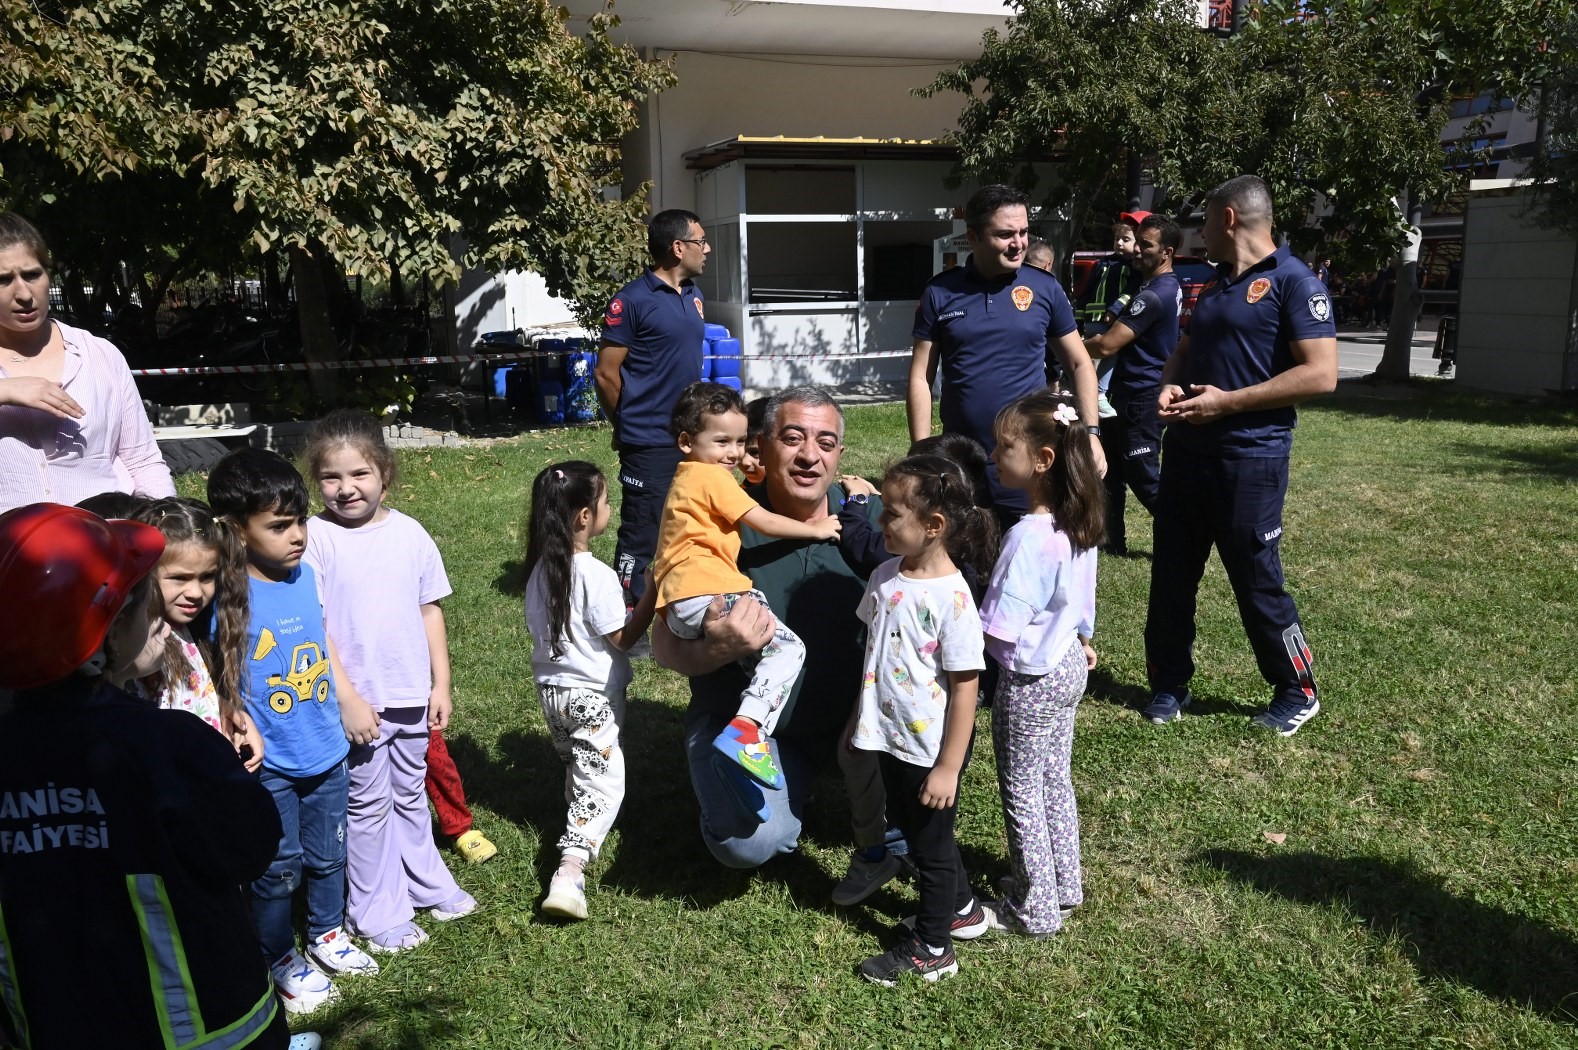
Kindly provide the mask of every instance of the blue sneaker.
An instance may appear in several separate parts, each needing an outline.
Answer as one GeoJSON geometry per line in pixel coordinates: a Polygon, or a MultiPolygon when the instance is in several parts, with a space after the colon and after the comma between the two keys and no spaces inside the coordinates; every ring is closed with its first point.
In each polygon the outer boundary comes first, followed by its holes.
{"type": "Polygon", "coordinates": [[[1320,706],[1318,699],[1312,699],[1306,704],[1286,700],[1274,701],[1267,711],[1252,717],[1251,721],[1253,725],[1274,731],[1280,735],[1287,737],[1294,735],[1305,723],[1319,712],[1320,706]]]}
{"type": "Polygon", "coordinates": [[[771,817],[771,809],[760,786],[748,776],[740,766],[720,754],[714,753],[711,757],[711,764],[724,791],[743,818],[763,824],[771,817]]]}
{"type": "Polygon", "coordinates": [[[1164,725],[1176,719],[1192,701],[1186,689],[1177,694],[1166,692],[1159,692],[1154,695],[1151,701],[1142,711],[1143,717],[1153,724],[1164,725]]]}
{"type": "Polygon", "coordinates": [[[758,728],[741,719],[735,719],[725,726],[713,741],[713,747],[724,758],[734,764],[754,781],[769,789],[778,790],[781,786],[781,778],[773,757],[770,745],[758,728]]]}

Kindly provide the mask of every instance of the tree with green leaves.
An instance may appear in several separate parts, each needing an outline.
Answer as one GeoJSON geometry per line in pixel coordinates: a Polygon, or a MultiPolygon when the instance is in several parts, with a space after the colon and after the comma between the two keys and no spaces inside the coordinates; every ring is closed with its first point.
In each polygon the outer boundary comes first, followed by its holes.
{"type": "Polygon", "coordinates": [[[1546,45],[1551,68],[1544,82],[1537,109],[1541,132],[1529,173],[1534,182],[1534,201],[1540,221],[1578,236],[1578,9],[1566,13],[1546,45]]]}
{"type": "MultiPolygon", "coordinates": [[[[1307,251],[1340,233],[1352,253],[1380,256],[1404,245],[1409,228],[1398,201],[1400,187],[1411,201],[1439,200],[1457,186],[1440,143],[1450,97],[1493,85],[1522,93],[1543,66],[1532,57],[1557,0],[1249,0],[1238,32],[1221,39],[1198,29],[1195,5],[1163,0],[1014,0],[1015,16],[1006,33],[987,33],[981,56],[939,76],[924,92],[958,91],[968,95],[957,130],[963,173],[983,178],[1011,178],[1027,189],[1035,184],[1029,161],[1052,154],[1062,160],[1057,184],[1044,191],[1050,206],[1096,200],[1132,150],[1141,153],[1166,206],[1184,208],[1206,190],[1237,173],[1253,172],[1268,181],[1285,234],[1296,250],[1307,251]]],[[[1413,312],[1401,345],[1403,373],[1417,303],[1399,297],[1413,312]]]]}
{"type": "Polygon", "coordinates": [[[571,297],[588,319],[643,257],[644,192],[612,201],[603,192],[620,181],[619,139],[635,127],[638,102],[673,81],[672,71],[608,40],[611,15],[595,15],[581,38],[566,31],[564,11],[542,0],[213,0],[195,5],[167,0],[103,0],[90,8],[0,0],[0,193],[7,205],[28,210],[65,247],[94,254],[139,243],[178,270],[207,252],[287,253],[296,279],[304,346],[310,361],[338,355],[320,291],[325,267],[454,281],[464,266],[537,271],[555,294],[571,297]],[[109,225],[97,249],[89,224],[109,225]]]}

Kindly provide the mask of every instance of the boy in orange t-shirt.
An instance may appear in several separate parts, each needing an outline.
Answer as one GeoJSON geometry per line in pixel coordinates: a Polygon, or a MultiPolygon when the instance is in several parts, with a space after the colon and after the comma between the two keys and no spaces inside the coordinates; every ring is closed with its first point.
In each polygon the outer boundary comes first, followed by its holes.
{"type": "MultiPolygon", "coordinates": [[[[701,637],[704,617],[719,595],[727,608],[748,595],[767,607],[767,600],[738,569],[741,523],[774,538],[822,540],[835,539],[840,529],[836,516],[806,524],[761,508],[736,482],[731,471],[741,459],[747,436],[747,410],[738,393],[722,384],[704,381],[687,386],[676,404],[669,427],[685,457],[677,469],[664,506],[653,573],[657,610],[677,638],[701,637]]],[[[714,741],[722,773],[731,774],[742,809],[764,822],[771,813],[761,795],[739,782],[739,772],[775,791],[782,783],[767,740],[805,660],[803,641],[779,621],[773,638],[758,655],[743,661],[752,679],[742,694],[740,710],[714,741]]]]}

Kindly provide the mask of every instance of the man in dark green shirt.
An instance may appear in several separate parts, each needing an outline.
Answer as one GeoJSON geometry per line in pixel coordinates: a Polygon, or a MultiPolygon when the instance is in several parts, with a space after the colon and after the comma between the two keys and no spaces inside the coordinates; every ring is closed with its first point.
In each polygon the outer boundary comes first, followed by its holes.
{"type": "MultiPolygon", "coordinates": [[[[770,613],[755,602],[739,601],[727,614],[709,613],[701,639],[678,640],[656,619],[653,628],[653,651],[659,664],[691,677],[691,701],[686,717],[686,746],[693,787],[700,805],[703,838],[712,854],[727,867],[750,868],[796,848],[814,768],[836,753],[849,791],[857,854],[848,875],[833,892],[837,903],[853,903],[872,893],[899,870],[896,851],[885,850],[885,796],[873,754],[840,747],[842,734],[857,699],[863,664],[865,631],[857,613],[866,579],[846,562],[836,542],[772,539],[743,526],[739,567],[768,598],[770,613]],[[771,638],[774,613],[805,641],[809,656],[770,741],[784,781],[783,790],[764,792],[771,814],[765,823],[743,811],[713,768],[711,741],[737,710],[747,677],[736,661],[759,650],[771,638]]],[[[767,509],[805,522],[836,514],[846,494],[835,483],[843,445],[843,418],[837,404],[824,389],[806,386],[781,391],[767,403],[760,449],[766,477],[749,491],[767,509]]],[[[867,508],[874,521],[881,504],[873,499],[867,508]]]]}

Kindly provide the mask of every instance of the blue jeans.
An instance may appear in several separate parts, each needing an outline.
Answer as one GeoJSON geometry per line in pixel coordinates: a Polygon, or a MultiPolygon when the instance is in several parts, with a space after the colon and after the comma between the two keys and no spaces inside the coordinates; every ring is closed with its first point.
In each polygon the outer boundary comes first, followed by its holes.
{"type": "Polygon", "coordinates": [[[314,939],[343,925],[345,895],[346,835],[349,777],[346,763],[342,760],[326,771],[313,777],[295,778],[264,768],[259,773],[260,782],[268,789],[281,816],[283,831],[278,850],[266,873],[252,883],[252,921],[265,957],[271,964],[293,949],[295,940],[292,924],[292,899],[297,888],[305,881],[307,896],[308,936],[314,939]]]}
{"type": "Polygon", "coordinates": [[[760,824],[740,814],[714,769],[712,741],[727,723],[727,717],[700,715],[686,724],[685,744],[692,785],[701,810],[700,823],[703,840],[714,857],[727,868],[754,869],[779,854],[792,852],[797,848],[805,802],[810,793],[813,770],[810,761],[798,746],[767,738],[784,783],[781,791],[763,790],[772,812],[768,821],[760,824]]]}

